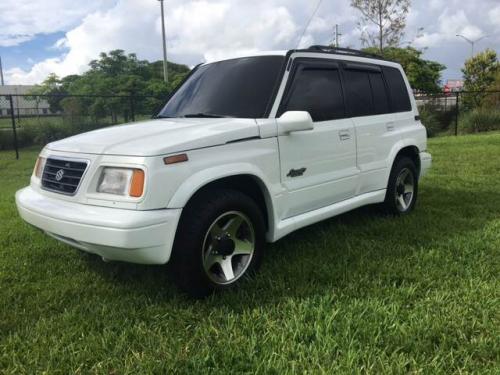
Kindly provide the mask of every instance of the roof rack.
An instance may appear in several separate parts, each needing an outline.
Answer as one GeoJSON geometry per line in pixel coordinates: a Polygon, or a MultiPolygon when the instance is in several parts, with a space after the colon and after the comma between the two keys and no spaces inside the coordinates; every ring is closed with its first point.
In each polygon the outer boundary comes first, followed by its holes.
{"type": "Polygon", "coordinates": [[[344,55],[348,55],[364,57],[376,59],[385,60],[384,58],[378,55],[353,49],[347,48],[343,48],[330,46],[318,45],[313,45],[303,50],[304,51],[316,51],[320,52],[340,54],[344,55]]]}

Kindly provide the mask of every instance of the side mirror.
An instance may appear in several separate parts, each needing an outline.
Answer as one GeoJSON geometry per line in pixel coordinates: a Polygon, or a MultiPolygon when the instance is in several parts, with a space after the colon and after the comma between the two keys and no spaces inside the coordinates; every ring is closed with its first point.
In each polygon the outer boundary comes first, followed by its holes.
{"type": "Polygon", "coordinates": [[[312,130],[314,127],[313,121],[310,115],[307,111],[288,111],[283,114],[277,119],[278,129],[279,134],[284,135],[293,132],[299,131],[312,130]]]}

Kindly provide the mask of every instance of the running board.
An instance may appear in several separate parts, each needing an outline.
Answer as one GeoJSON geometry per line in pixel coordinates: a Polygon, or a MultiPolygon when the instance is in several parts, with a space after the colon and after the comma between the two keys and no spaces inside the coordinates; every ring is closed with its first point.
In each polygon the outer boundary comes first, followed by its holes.
{"type": "Polygon", "coordinates": [[[275,228],[274,233],[269,233],[268,241],[273,242],[300,228],[313,224],[326,219],[352,210],[362,206],[383,202],[386,194],[386,189],[376,191],[367,193],[327,206],[289,218],[283,220],[278,223],[275,228]]]}

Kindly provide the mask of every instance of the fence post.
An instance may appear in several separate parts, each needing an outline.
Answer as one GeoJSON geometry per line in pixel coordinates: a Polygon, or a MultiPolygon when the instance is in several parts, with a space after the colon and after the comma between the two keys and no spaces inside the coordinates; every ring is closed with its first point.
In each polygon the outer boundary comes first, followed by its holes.
{"type": "Polygon", "coordinates": [[[135,122],[135,114],[134,97],[132,94],[130,97],[130,113],[131,121],[134,122],[135,122]]]}
{"type": "Polygon", "coordinates": [[[16,154],[16,158],[18,161],[19,157],[18,144],[17,137],[16,124],[15,119],[15,115],[13,101],[12,95],[9,95],[10,109],[11,118],[13,135],[13,141],[14,147],[16,154]]]}
{"type": "Polygon", "coordinates": [[[455,115],[455,136],[459,135],[458,134],[458,127],[459,109],[459,99],[460,93],[458,92],[456,92],[456,98],[455,115]]]}

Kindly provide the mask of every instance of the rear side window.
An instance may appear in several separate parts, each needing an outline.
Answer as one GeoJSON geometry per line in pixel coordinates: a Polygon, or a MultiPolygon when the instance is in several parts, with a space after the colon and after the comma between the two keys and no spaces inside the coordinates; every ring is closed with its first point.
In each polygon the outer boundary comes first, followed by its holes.
{"type": "Polygon", "coordinates": [[[285,100],[281,107],[278,116],[287,111],[308,111],[315,122],[337,119],[345,117],[345,110],[339,71],[336,67],[329,67],[324,64],[316,66],[308,64],[298,66],[288,93],[285,97],[285,100]]]}
{"type": "Polygon", "coordinates": [[[345,70],[344,73],[345,79],[346,93],[351,116],[354,117],[370,115],[373,113],[373,103],[369,75],[368,71],[358,70],[345,70]]]}
{"type": "Polygon", "coordinates": [[[389,107],[389,102],[383,78],[381,72],[370,72],[369,77],[372,94],[373,102],[373,108],[374,114],[384,114],[390,112],[389,107]]]}
{"type": "Polygon", "coordinates": [[[392,110],[394,112],[405,112],[411,110],[411,104],[406,85],[399,69],[384,66],[382,68],[384,76],[388,85],[391,102],[392,110]]]}

